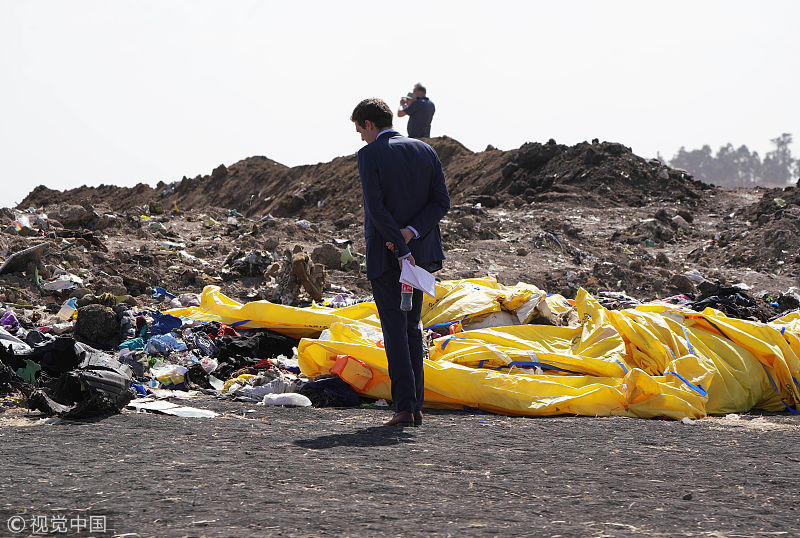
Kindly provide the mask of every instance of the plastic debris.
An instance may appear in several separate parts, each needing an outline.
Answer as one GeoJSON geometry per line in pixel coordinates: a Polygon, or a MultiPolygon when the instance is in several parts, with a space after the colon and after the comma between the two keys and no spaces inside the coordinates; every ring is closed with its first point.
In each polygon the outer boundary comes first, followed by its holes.
{"type": "Polygon", "coordinates": [[[256,405],[276,406],[299,407],[306,407],[312,405],[308,397],[297,393],[284,393],[282,394],[268,394],[264,396],[262,402],[256,405]]]}

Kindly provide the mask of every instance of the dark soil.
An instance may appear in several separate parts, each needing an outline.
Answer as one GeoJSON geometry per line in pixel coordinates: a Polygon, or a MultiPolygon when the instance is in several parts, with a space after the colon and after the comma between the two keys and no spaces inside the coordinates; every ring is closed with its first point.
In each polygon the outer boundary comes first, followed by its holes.
{"type": "MultiPolygon", "coordinates": [[[[475,153],[447,136],[428,140],[436,150],[442,162],[454,202],[477,201],[488,207],[511,203],[517,206],[532,202],[557,201],[601,207],[618,206],[639,206],[663,199],[695,206],[705,192],[715,188],[695,180],[685,172],[671,169],[656,160],[648,161],[633,154],[630,149],[618,143],[593,141],[569,147],[550,141],[546,144],[528,143],[515,150],[503,151],[492,149],[475,153]]],[[[55,202],[78,204],[87,201],[93,204],[106,204],[116,211],[123,211],[132,207],[156,203],[163,208],[202,209],[212,206],[236,209],[246,215],[262,215],[268,213],[278,217],[289,216],[314,220],[337,220],[347,214],[360,212],[361,194],[355,155],[351,155],[320,164],[287,167],[262,156],[246,158],[228,167],[221,165],[209,175],[183,179],[171,184],[160,183],[154,188],[141,184],[131,188],[107,186],[77,188],[60,193],[42,186],[37,187],[20,203],[19,208],[37,207],[55,202]]]]}
{"type": "Polygon", "coordinates": [[[796,534],[799,530],[795,479],[800,470],[796,447],[800,437],[800,422],[795,416],[763,415],[704,419],[690,425],[669,421],[610,418],[562,417],[526,419],[452,412],[427,411],[423,427],[401,430],[376,427],[388,412],[371,409],[266,408],[206,399],[192,404],[227,412],[216,419],[187,419],[126,411],[102,420],[23,427],[3,426],[9,418],[0,414],[0,456],[7,471],[0,485],[0,510],[4,514],[104,514],[116,533],[134,536],[212,536],[346,534],[472,535],[477,534],[592,535],[714,534],[719,535],[796,534]]]}
{"type": "Polygon", "coordinates": [[[729,216],[714,239],[713,248],[700,249],[691,256],[692,261],[699,261],[751,270],[783,272],[787,268],[797,267],[800,262],[800,188],[788,187],[784,189],[760,189],[754,192],[761,194],[760,199],[729,216]]]}

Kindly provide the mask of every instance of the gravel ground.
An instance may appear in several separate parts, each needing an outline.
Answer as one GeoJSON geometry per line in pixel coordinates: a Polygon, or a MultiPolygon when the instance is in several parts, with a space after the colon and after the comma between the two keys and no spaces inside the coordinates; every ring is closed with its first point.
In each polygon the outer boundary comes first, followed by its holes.
{"type": "Polygon", "coordinates": [[[437,534],[629,535],[640,534],[743,536],[799,533],[797,479],[800,474],[800,417],[787,415],[759,414],[707,418],[691,424],[656,420],[575,417],[519,418],[430,410],[421,428],[389,429],[377,426],[389,413],[384,409],[267,408],[201,396],[189,404],[223,412],[214,419],[188,419],[129,411],[96,421],[51,423],[15,410],[0,414],[0,460],[4,462],[0,491],[0,535],[6,534],[5,521],[9,516],[106,515],[108,529],[121,536],[184,536],[437,534]]]}

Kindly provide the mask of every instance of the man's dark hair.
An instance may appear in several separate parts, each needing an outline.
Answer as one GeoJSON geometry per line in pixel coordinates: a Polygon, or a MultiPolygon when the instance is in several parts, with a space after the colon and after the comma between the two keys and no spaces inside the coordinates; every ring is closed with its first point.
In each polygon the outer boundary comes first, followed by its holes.
{"type": "Polygon", "coordinates": [[[418,90],[422,92],[424,94],[426,94],[426,88],[418,82],[418,83],[415,84],[414,89],[415,91],[418,90]]]}
{"type": "Polygon", "coordinates": [[[360,127],[364,127],[366,119],[372,121],[377,128],[384,129],[392,126],[393,113],[387,104],[382,100],[378,98],[369,98],[361,101],[354,109],[350,119],[360,127]]]}

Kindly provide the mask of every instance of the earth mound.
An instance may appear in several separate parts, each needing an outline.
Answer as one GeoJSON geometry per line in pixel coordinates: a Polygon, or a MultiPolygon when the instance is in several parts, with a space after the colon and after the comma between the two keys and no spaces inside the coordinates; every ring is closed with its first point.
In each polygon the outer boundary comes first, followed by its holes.
{"type": "Polygon", "coordinates": [[[632,153],[631,149],[618,143],[608,142],[599,143],[596,139],[589,143],[583,142],[571,147],[557,144],[551,139],[547,144],[527,143],[506,155],[499,177],[483,184],[483,194],[500,193],[502,198],[518,197],[529,203],[562,199],[572,200],[595,207],[624,206],[638,207],[657,200],[674,201],[694,207],[701,198],[703,192],[712,188],[680,170],[671,169],[656,159],[648,161],[632,153]]]}
{"type": "Polygon", "coordinates": [[[800,188],[796,187],[766,189],[758,201],[743,208],[730,217],[726,228],[715,235],[713,244],[702,249],[698,249],[689,257],[693,261],[702,261],[713,264],[724,264],[732,267],[747,268],[794,276],[800,275],[800,252],[798,248],[800,241],[800,188]]]}
{"type": "MultiPolygon", "coordinates": [[[[440,156],[454,203],[479,202],[488,207],[511,205],[515,207],[546,201],[564,201],[595,207],[638,207],[654,201],[667,200],[693,206],[702,200],[703,192],[714,188],[694,179],[685,172],[670,168],[656,160],[646,160],[633,154],[630,148],[617,143],[592,141],[570,146],[561,145],[552,140],[545,144],[527,143],[515,150],[503,151],[489,147],[483,152],[472,152],[454,139],[445,136],[427,140],[440,156]]],[[[351,222],[360,211],[361,194],[355,154],[337,158],[326,163],[288,167],[262,156],[249,157],[230,166],[220,165],[209,175],[183,179],[170,184],[160,183],[154,188],[141,184],[129,188],[108,186],[82,187],[61,192],[39,186],[20,203],[19,208],[40,207],[57,200],[66,204],[105,204],[118,212],[134,206],[151,205],[156,211],[178,208],[182,210],[206,208],[212,206],[235,209],[246,215],[271,213],[275,216],[337,221],[341,218],[351,222]]]]}

